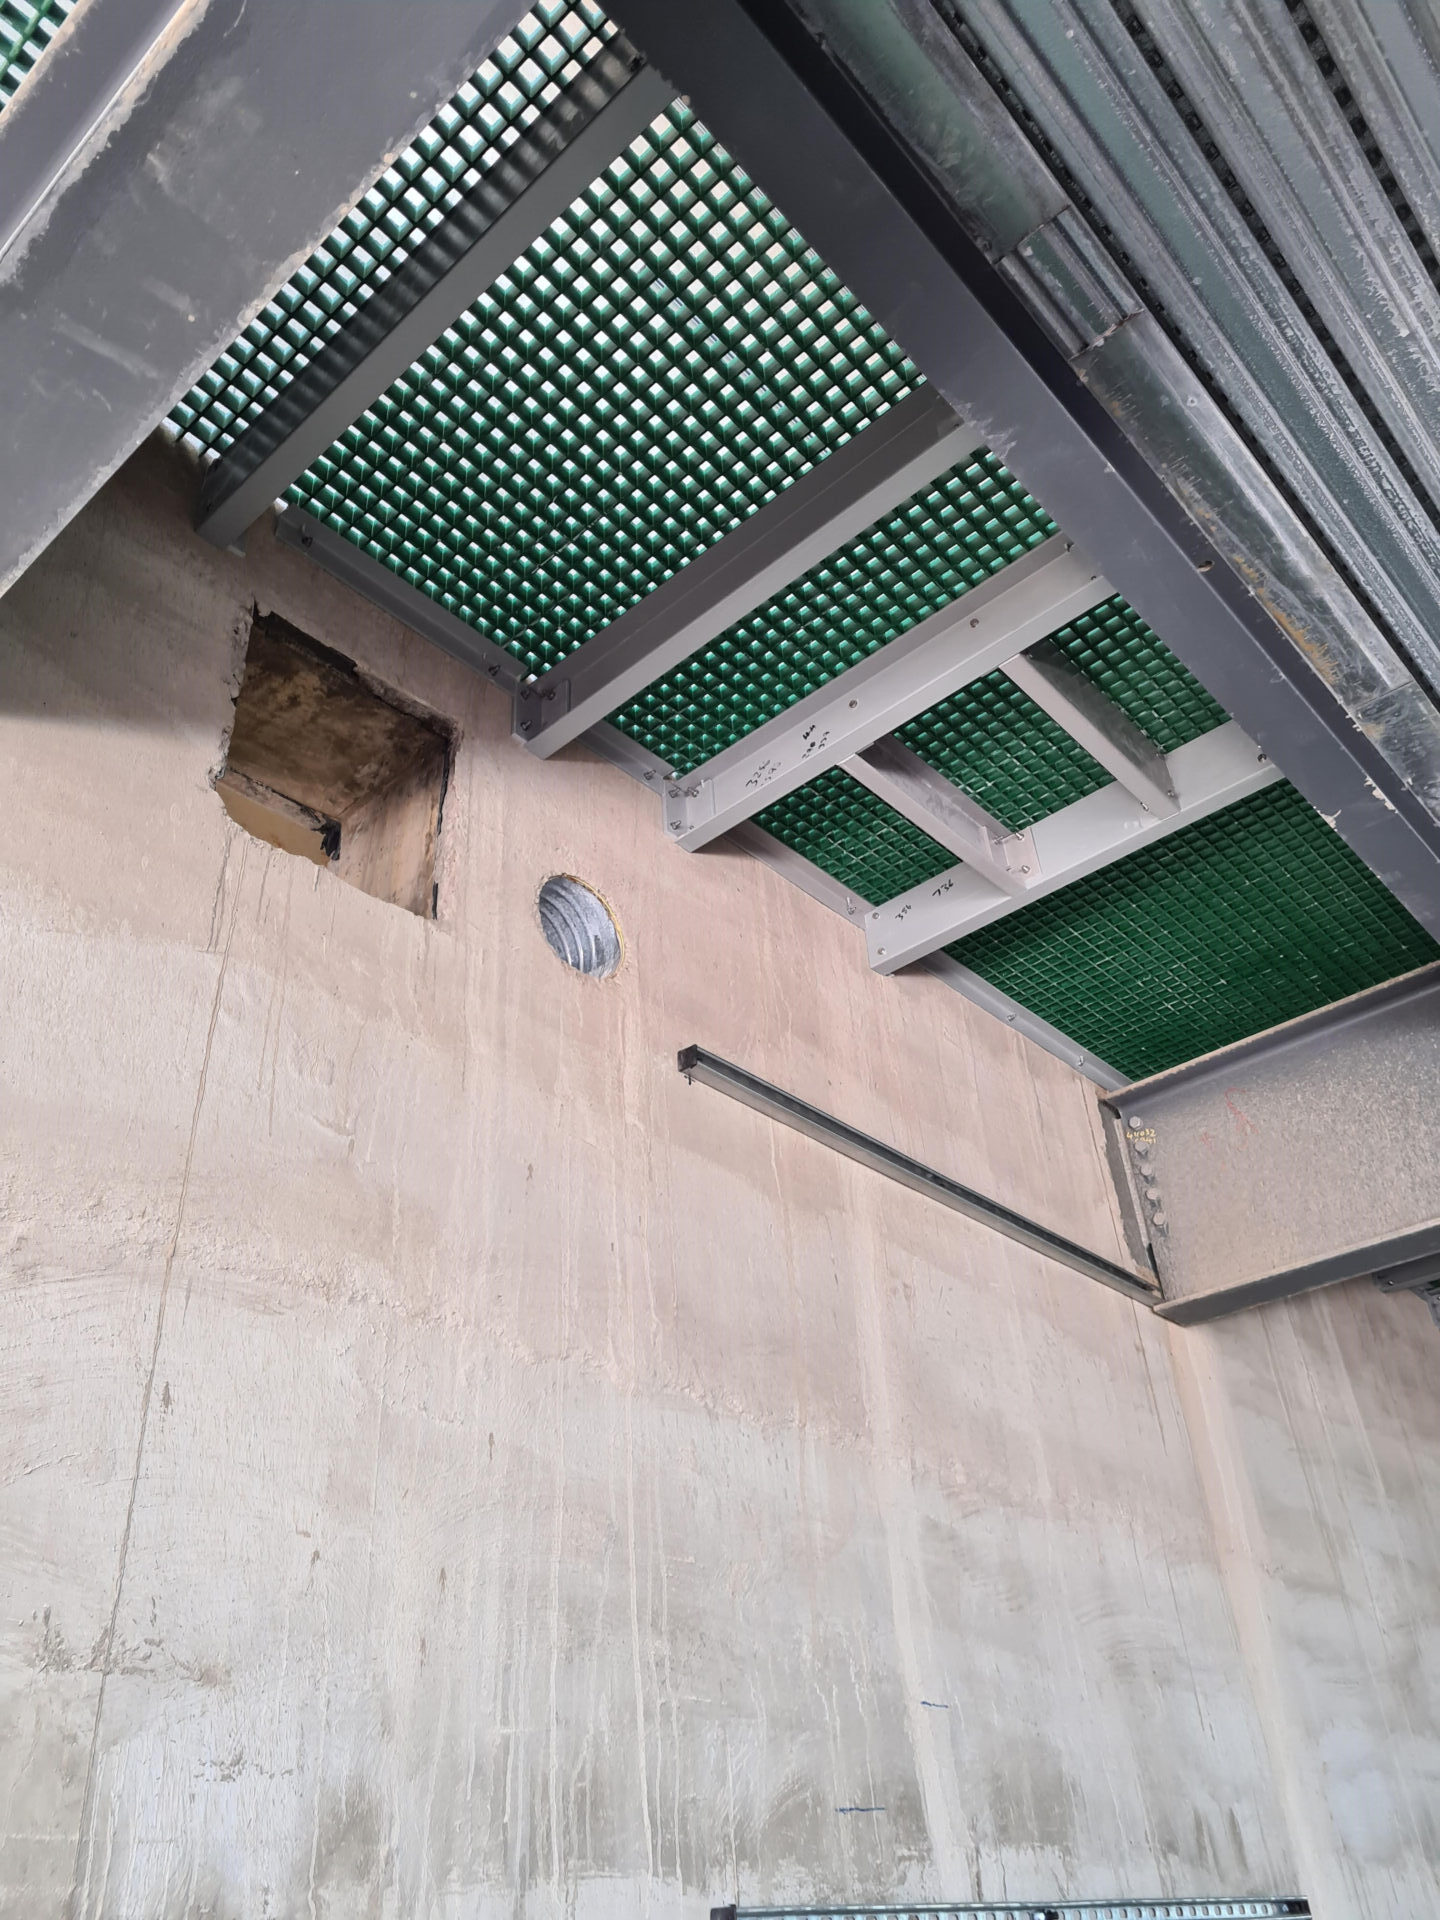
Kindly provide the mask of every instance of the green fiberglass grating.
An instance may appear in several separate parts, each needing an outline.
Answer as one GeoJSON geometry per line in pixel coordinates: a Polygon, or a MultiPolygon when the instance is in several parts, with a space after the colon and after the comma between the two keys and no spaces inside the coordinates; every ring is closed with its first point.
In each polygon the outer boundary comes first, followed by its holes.
{"type": "Polygon", "coordinates": [[[919,383],[917,371],[689,111],[680,103],[667,110],[291,489],[288,496],[540,673],[591,637],[919,383]]]}
{"type": "Polygon", "coordinates": [[[898,730],[898,738],[1012,832],[1023,831],[1056,810],[1110,783],[1111,775],[999,670],[959,690],[898,730]]]}
{"type": "Polygon", "coordinates": [[[1050,638],[1075,667],[1096,683],[1163,752],[1169,753],[1225,722],[1226,713],[1124,600],[1118,595],[1056,631],[1050,638]]]}
{"type": "Polygon", "coordinates": [[[73,10],[78,0],[0,0],[0,111],[5,106],[45,52],[55,34],[73,10]]]}
{"type": "Polygon", "coordinates": [[[954,856],[844,771],[836,767],[757,814],[756,824],[814,863],[867,903],[880,904],[954,865],[954,856]]]}
{"type": "MultiPolygon", "coordinates": [[[[616,33],[595,0],[542,0],[399,156],[170,415],[172,425],[201,448],[221,454],[262,412],[396,268],[616,33]]],[[[0,0],[0,10],[17,1],[0,0]]]]}
{"type": "Polygon", "coordinates": [[[614,715],[614,723],[681,773],[688,772],[1021,556],[1055,530],[1047,515],[992,454],[982,453],[967,459],[801,577],[614,715]]]}
{"type": "Polygon", "coordinates": [[[1015,913],[947,949],[960,961],[1124,1073],[1139,1078],[1206,1053],[1440,957],[1440,949],[1289,784],[1278,784],[1015,913]]]}

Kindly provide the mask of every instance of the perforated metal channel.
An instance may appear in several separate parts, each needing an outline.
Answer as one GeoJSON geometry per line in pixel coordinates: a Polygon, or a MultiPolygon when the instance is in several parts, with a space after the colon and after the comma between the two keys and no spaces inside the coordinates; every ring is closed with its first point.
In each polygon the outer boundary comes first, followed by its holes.
{"type": "Polygon", "coordinates": [[[1130,1900],[1069,1902],[1051,1900],[894,1908],[740,1908],[714,1910],[743,1920],[976,1920],[983,1916],[985,1920],[1281,1920],[1285,1917],[1307,1920],[1311,1911],[1307,1900],[1297,1896],[1247,1898],[1130,1900]]]}
{"type": "Polygon", "coordinates": [[[1013,561],[1055,531],[1053,522],[993,454],[982,453],[965,461],[794,582],[680,668],[655,683],[612,717],[615,724],[681,772],[689,771],[1013,561]]]}
{"type": "Polygon", "coordinates": [[[55,33],[73,11],[78,0],[0,0],[0,111],[5,106],[43,55],[55,33]]]}
{"type": "Polygon", "coordinates": [[[594,0],[542,0],[401,154],[170,415],[172,424],[202,450],[222,453],[262,412],[427,234],[614,34],[615,28],[594,0]]]}
{"type": "Polygon", "coordinates": [[[1440,957],[1437,946],[1288,783],[1279,784],[1010,915],[947,949],[956,958],[1121,1071],[1135,1077],[1160,1071],[1440,957]]]}

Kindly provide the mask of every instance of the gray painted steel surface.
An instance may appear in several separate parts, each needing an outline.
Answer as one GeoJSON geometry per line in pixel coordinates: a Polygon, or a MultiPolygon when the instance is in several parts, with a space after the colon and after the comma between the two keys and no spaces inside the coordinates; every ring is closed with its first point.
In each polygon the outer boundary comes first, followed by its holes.
{"type": "Polygon", "coordinates": [[[962,685],[989,673],[1024,648],[1112,595],[1115,590],[1062,535],[1052,535],[1043,543],[741,739],[666,788],[665,829],[680,844],[695,850],[832,766],[843,763],[962,685]]]}
{"type": "Polygon", "coordinates": [[[1124,1142],[1139,1212],[1161,1277],[1167,1317],[1187,1322],[1440,1253],[1440,967],[1436,964],[1121,1091],[1104,1102],[1124,1142]]]}
{"type": "Polygon", "coordinates": [[[36,174],[11,162],[41,120],[64,162],[0,259],[0,494],[0,591],[13,580],[148,433],[374,178],[378,160],[400,149],[519,19],[520,0],[433,0],[407,11],[403,33],[385,6],[295,6],[276,0],[188,0],[118,95],[99,85],[66,91],[72,74],[104,39],[116,78],[123,79],[108,29],[118,13],[143,28],[153,16],[135,0],[89,0],[0,118],[0,200],[36,174]],[[319,100],[343,102],[343,112],[317,113],[319,100]]]}

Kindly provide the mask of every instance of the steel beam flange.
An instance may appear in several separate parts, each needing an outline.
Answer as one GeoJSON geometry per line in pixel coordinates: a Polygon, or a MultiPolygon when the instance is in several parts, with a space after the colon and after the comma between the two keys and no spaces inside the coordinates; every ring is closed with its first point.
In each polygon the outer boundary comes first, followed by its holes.
{"type": "Polygon", "coordinates": [[[1113,589],[1064,536],[1054,536],[734,744],[666,789],[665,826],[671,838],[694,851],[830,767],[839,765],[961,686],[988,673],[1012,655],[1112,595],[1113,589]]]}
{"type": "Polygon", "coordinates": [[[931,387],[923,384],[797,479],[704,553],[549,671],[516,689],[514,733],[533,752],[546,758],[621,706],[974,451],[979,438],[931,387]]]}
{"type": "Polygon", "coordinates": [[[872,910],[866,924],[870,963],[876,971],[889,974],[974,932],[1033,900],[1051,893],[1268,786],[1281,776],[1233,721],[1211,731],[1169,755],[1166,764],[1180,803],[1167,815],[1151,814],[1117,782],[1057,811],[1031,828],[1038,871],[1023,895],[1003,891],[972,868],[962,864],[872,910]]]}

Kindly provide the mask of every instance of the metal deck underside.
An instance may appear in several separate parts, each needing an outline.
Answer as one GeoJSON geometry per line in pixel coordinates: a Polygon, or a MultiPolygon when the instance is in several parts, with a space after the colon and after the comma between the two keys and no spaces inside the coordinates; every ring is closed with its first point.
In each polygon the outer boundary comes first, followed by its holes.
{"type": "MultiPolygon", "coordinates": [[[[170,419],[206,464],[199,525],[226,544],[279,497],[283,535],[514,692],[516,739],[542,757],[582,738],[652,786],[663,831],[692,852],[729,833],[854,921],[879,972],[921,963],[1109,1086],[1161,1070],[1386,980],[1440,955],[1439,454],[1430,441],[1440,341],[1439,166],[1377,34],[1341,2],[1230,20],[1214,54],[1171,0],[1076,11],[1076,33],[1001,0],[806,0],[826,54],[796,12],[709,0],[683,11],[632,0],[617,23],[588,0],[551,1],[523,18],[175,408],[170,419]],[[1386,258],[1390,305],[1356,294],[1356,248],[1386,258]],[[1143,179],[1141,134],[1187,185],[1143,179]],[[1273,92],[1262,102],[1240,67],[1248,45],[1273,92]],[[1260,152],[1255,117],[1292,144],[1260,152]]],[[[43,21],[22,57],[44,74],[43,21]]]]}

